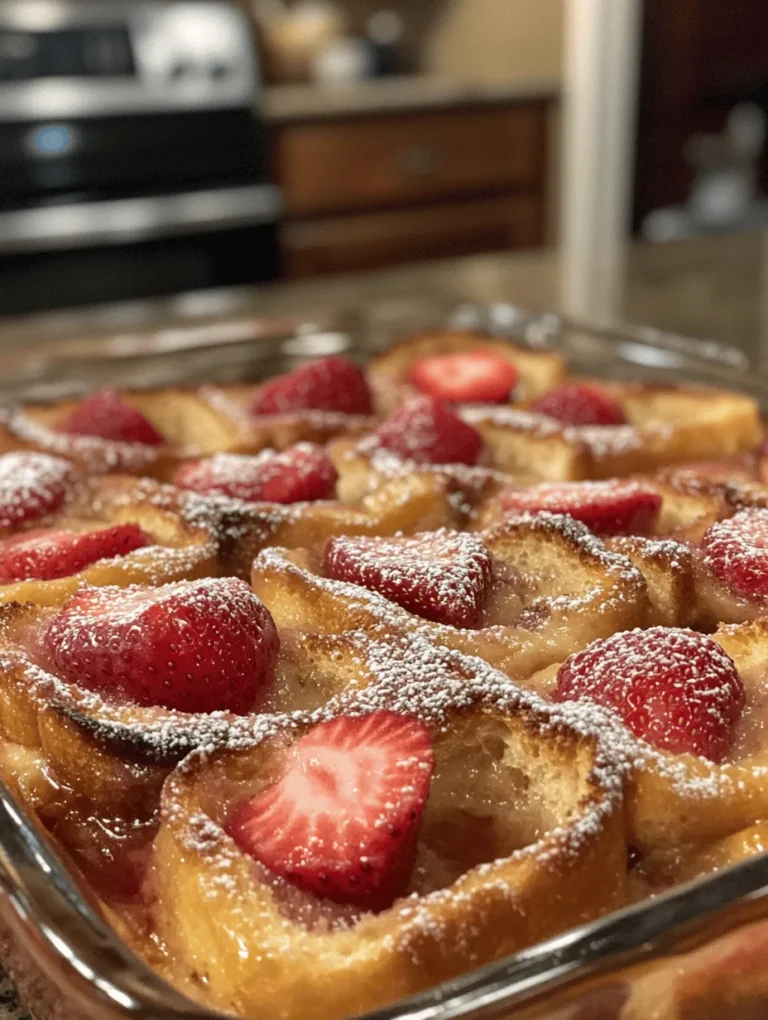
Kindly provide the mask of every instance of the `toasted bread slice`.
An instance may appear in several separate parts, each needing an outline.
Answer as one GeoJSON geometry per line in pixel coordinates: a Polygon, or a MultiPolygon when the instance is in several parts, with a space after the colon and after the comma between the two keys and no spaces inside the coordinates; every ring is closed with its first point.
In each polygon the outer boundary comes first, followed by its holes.
{"type": "Polygon", "coordinates": [[[565,375],[565,363],[559,355],[546,351],[535,351],[506,340],[466,331],[437,329],[423,331],[402,338],[369,364],[367,374],[380,412],[386,414],[416,392],[408,381],[410,370],[419,359],[430,356],[475,351],[486,351],[508,360],[517,369],[519,380],[514,399],[523,400],[536,397],[559,383],[565,375]]]}
{"type": "Polygon", "coordinates": [[[272,613],[279,627],[315,633],[335,633],[358,630],[394,637],[415,632],[434,642],[481,658],[520,681],[571,651],[615,631],[646,623],[653,610],[646,583],[627,558],[612,553],[584,527],[568,517],[543,516],[511,518],[481,536],[493,559],[495,576],[478,629],[462,629],[422,619],[367,588],[322,577],[319,557],[305,550],[266,549],[253,562],[252,587],[272,613]]]}
{"type": "Polygon", "coordinates": [[[478,961],[496,960],[558,930],[609,910],[626,896],[620,775],[602,764],[598,738],[579,728],[579,714],[551,713],[476,660],[433,648],[418,640],[391,645],[369,642],[367,660],[372,682],[361,695],[339,699],[312,720],[272,719],[254,732],[250,748],[195,755],[170,777],[163,794],[162,819],[154,850],[159,929],[170,950],[169,975],[209,1006],[271,1020],[308,1013],[326,1020],[376,1008],[457,975],[478,961]],[[337,919],[333,906],[293,889],[285,907],[285,883],[259,869],[225,831],[226,820],[236,800],[275,781],[288,748],[313,722],[345,714],[367,714],[379,707],[421,718],[433,732],[436,766],[422,823],[410,895],[379,913],[337,919]],[[450,829],[458,834],[451,850],[445,840],[450,829]],[[493,836],[487,846],[477,837],[480,830],[493,836]]]}

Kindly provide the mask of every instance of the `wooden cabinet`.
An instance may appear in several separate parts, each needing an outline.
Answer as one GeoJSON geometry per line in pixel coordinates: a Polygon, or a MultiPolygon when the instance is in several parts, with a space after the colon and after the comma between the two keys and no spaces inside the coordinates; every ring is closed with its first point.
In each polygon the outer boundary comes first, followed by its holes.
{"type": "Polygon", "coordinates": [[[288,224],[284,233],[285,250],[291,277],[300,278],[331,272],[348,272],[362,267],[375,268],[400,263],[501,249],[535,246],[541,242],[542,205],[531,195],[521,195],[463,202],[414,209],[386,211],[329,220],[288,224]]]}
{"type": "Polygon", "coordinates": [[[288,207],[282,238],[284,271],[291,278],[381,266],[427,258],[541,244],[544,233],[547,122],[548,104],[540,99],[518,103],[401,114],[393,116],[356,116],[338,120],[287,124],[277,128],[276,153],[278,176],[288,207]]]}

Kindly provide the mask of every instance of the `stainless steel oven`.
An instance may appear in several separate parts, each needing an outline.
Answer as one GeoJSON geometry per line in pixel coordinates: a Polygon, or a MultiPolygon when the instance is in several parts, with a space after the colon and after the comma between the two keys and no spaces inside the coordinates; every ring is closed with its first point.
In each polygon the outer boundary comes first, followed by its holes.
{"type": "Polygon", "coordinates": [[[0,0],[0,314],[260,281],[276,275],[279,193],[272,182],[267,133],[258,113],[260,86],[258,60],[248,20],[236,4],[213,0],[0,0]]]}

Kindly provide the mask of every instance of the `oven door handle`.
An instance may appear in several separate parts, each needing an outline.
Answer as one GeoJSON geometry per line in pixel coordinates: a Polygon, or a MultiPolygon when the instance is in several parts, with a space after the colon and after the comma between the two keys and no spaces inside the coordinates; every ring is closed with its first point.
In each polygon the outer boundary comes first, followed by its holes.
{"type": "Polygon", "coordinates": [[[280,190],[274,184],[257,185],[205,190],[176,194],[43,206],[32,209],[0,213],[0,255],[49,251],[124,244],[275,222],[283,208],[280,190]]]}

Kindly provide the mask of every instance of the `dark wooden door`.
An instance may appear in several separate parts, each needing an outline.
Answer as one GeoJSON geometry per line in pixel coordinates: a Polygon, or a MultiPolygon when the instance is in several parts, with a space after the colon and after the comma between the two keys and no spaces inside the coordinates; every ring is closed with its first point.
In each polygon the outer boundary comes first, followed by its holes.
{"type": "MultiPolygon", "coordinates": [[[[637,226],[652,209],[685,200],[693,176],[684,158],[685,141],[694,133],[720,131],[732,106],[743,100],[757,101],[768,114],[768,0],[644,0],[643,43],[635,189],[635,222],[637,226]]],[[[767,178],[768,160],[764,161],[764,173],[767,178]]]]}

